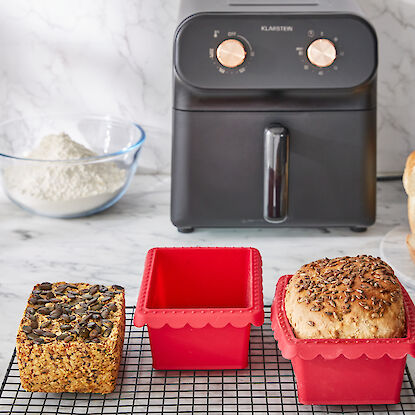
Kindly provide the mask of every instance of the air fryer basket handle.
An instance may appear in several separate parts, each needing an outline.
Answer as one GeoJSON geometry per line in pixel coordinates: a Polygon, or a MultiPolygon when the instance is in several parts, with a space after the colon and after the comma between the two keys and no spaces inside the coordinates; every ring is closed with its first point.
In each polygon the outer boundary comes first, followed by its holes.
{"type": "Polygon", "coordinates": [[[268,222],[276,223],[284,221],[287,217],[288,197],[288,172],[289,150],[289,133],[287,129],[280,125],[273,125],[265,129],[264,134],[264,219],[268,222]]]}

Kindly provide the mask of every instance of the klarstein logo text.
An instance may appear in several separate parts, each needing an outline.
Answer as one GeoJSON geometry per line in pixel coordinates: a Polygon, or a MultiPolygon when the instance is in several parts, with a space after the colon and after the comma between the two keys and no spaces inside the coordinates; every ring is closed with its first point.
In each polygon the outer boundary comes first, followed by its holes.
{"type": "Polygon", "coordinates": [[[285,26],[273,25],[267,26],[269,25],[264,25],[262,26],[261,27],[261,31],[270,32],[293,32],[294,30],[293,26],[285,26]]]}

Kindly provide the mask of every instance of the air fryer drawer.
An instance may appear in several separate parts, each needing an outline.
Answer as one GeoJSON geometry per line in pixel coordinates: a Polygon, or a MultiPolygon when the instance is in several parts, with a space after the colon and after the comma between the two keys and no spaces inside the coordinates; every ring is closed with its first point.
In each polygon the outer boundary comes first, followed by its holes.
{"type": "Polygon", "coordinates": [[[220,226],[245,227],[308,226],[369,226],[375,221],[376,187],[376,110],[361,111],[267,112],[242,112],[186,111],[174,110],[171,218],[174,224],[180,228],[220,226]],[[277,123],[288,129],[290,136],[288,180],[288,199],[287,218],[281,223],[270,224],[264,220],[264,129],[277,123]]]}

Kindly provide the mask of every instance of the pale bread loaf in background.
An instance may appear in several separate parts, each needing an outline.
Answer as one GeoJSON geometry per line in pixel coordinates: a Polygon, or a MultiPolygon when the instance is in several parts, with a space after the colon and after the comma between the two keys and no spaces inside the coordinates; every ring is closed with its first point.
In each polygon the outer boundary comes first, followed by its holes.
{"type": "Polygon", "coordinates": [[[409,155],[407,159],[403,176],[403,185],[406,192],[408,196],[408,219],[411,232],[407,237],[406,241],[409,252],[414,263],[415,261],[415,151],[409,155]]]}

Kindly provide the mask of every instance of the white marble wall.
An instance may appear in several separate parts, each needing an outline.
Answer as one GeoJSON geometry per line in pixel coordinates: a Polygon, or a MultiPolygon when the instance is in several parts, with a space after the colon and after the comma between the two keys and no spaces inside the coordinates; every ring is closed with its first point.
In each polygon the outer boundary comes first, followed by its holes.
{"type": "MultiPolygon", "coordinates": [[[[151,127],[150,134],[142,159],[145,169],[169,172],[170,146],[169,135],[159,131],[170,131],[171,117],[171,62],[172,36],[174,31],[179,0],[96,0],[92,1],[72,0],[15,0],[0,2],[0,119],[49,111],[84,111],[118,115],[136,120],[151,127]]],[[[359,0],[376,27],[380,38],[380,71],[379,170],[386,172],[401,172],[407,153],[415,146],[415,118],[412,107],[415,102],[415,73],[412,67],[415,60],[415,0],[359,0]]]]}
{"type": "Polygon", "coordinates": [[[359,0],[360,5],[376,28],[379,40],[379,116],[378,163],[380,171],[389,172],[402,171],[407,156],[415,147],[415,72],[414,68],[415,60],[415,0],[359,0]]]}
{"type": "Polygon", "coordinates": [[[147,167],[167,171],[170,158],[170,141],[167,134],[160,134],[158,130],[170,130],[171,94],[171,59],[172,39],[177,17],[178,1],[172,0],[14,0],[0,2],[0,119],[42,112],[84,111],[122,116],[153,127],[142,160],[147,167]]]}

